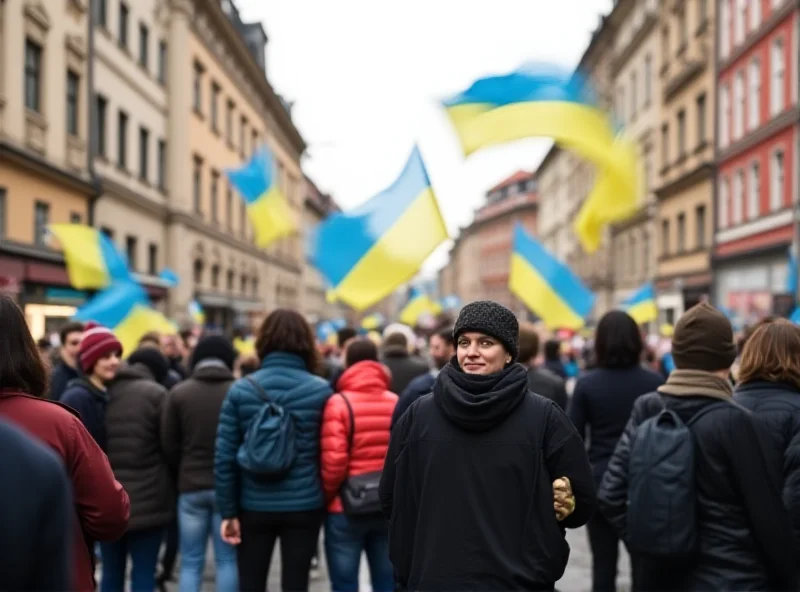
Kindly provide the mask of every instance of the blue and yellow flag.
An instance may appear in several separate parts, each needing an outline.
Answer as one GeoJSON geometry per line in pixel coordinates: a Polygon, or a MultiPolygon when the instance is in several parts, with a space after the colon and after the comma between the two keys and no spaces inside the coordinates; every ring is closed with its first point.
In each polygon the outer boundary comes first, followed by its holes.
{"type": "Polygon", "coordinates": [[[109,287],[112,282],[130,280],[130,275],[127,263],[124,256],[104,233],[92,227],[79,224],[53,224],[48,227],[61,246],[63,251],[70,283],[75,289],[82,290],[86,289],[95,290],[109,287]]]}
{"type": "Polygon", "coordinates": [[[337,299],[360,311],[378,302],[414,276],[427,258],[448,236],[444,222],[419,150],[415,147],[399,178],[389,187],[358,208],[344,213],[336,213],[326,219],[310,233],[308,244],[309,261],[320,271],[332,288],[337,299]]]}
{"type": "Polygon", "coordinates": [[[622,302],[622,308],[635,320],[637,324],[642,324],[656,320],[658,317],[658,310],[655,299],[655,290],[652,282],[648,282],[633,294],[622,302]]]}
{"type": "Polygon", "coordinates": [[[205,324],[206,318],[205,312],[200,302],[195,299],[190,302],[188,306],[188,310],[190,317],[195,325],[203,326],[205,324]]]}
{"type": "Polygon", "coordinates": [[[549,329],[563,328],[576,330],[583,326],[585,317],[591,312],[595,298],[593,294],[568,267],[560,262],[535,239],[526,233],[521,225],[517,224],[514,233],[514,240],[509,281],[509,288],[529,309],[540,317],[549,329]]]}
{"type": "Polygon", "coordinates": [[[376,312],[368,315],[362,319],[361,324],[361,328],[365,330],[373,330],[377,329],[382,326],[385,320],[381,313],[376,312]]]}
{"type": "Polygon", "coordinates": [[[256,354],[255,341],[254,335],[247,338],[238,337],[234,338],[232,344],[234,348],[240,356],[250,356],[256,354]]]}
{"type": "Polygon", "coordinates": [[[274,241],[292,233],[298,228],[296,218],[279,186],[273,156],[265,145],[256,150],[251,159],[239,169],[230,169],[226,171],[228,177],[245,202],[248,215],[254,228],[256,243],[259,247],[264,248],[274,241]]]}
{"type": "Polygon", "coordinates": [[[122,343],[124,355],[128,355],[137,348],[140,340],[145,334],[154,331],[163,334],[177,334],[175,326],[161,313],[150,307],[146,293],[142,287],[134,282],[120,282],[99,293],[76,312],[74,319],[83,322],[93,321],[110,329],[122,343]]]}
{"type": "Polygon", "coordinates": [[[532,137],[549,137],[562,146],[595,164],[598,170],[598,180],[576,219],[575,229],[584,248],[591,252],[600,246],[603,225],[626,219],[638,209],[638,159],[635,145],[617,135],[611,118],[592,104],[592,92],[579,76],[552,68],[539,67],[522,70],[503,76],[493,76],[478,80],[468,89],[444,102],[444,107],[456,130],[465,155],[469,155],[480,149],[532,137]]]}
{"type": "Polygon", "coordinates": [[[400,322],[409,326],[413,327],[417,325],[423,315],[438,315],[442,310],[442,306],[437,302],[433,300],[425,293],[414,289],[408,302],[400,313],[399,318],[400,322]]]}
{"type": "Polygon", "coordinates": [[[452,294],[445,297],[441,300],[441,305],[443,309],[448,310],[455,310],[461,307],[461,300],[459,296],[454,294],[452,294]]]}

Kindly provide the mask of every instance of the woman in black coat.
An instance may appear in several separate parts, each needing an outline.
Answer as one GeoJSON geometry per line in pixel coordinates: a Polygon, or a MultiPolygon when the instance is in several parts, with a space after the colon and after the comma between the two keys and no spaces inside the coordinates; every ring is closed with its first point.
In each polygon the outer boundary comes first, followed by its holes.
{"type": "Polygon", "coordinates": [[[766,321],[754,331],[743,348],[739,373],[739,382],[734,397],[737,402],[753,412],[762,436],[769,467],[781,489],[784,502],[790,514],[795,543],[795,563],[800,567],[800,328],[784,319],[766,321]]]}

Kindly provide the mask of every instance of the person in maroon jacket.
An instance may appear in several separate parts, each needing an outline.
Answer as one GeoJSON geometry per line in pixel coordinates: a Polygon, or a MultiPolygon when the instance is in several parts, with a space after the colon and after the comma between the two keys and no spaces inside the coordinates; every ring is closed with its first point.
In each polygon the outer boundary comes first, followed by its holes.
{"type": "Polygon", "coordinates": [[[47,392],[47,375],[21,310],[9,296],[0,295],[0,325],[4,329],[0,335],[0,417],[20,427],[53,449],[63,462],[73,490],[75,513],[74,528],[73,589],[80,592],[94,591],[93,545],[95,541],[114,541],[126,532],[130,510],[129,498],[122,486],[116,481],[106,456],[82,423],[78,414],[68,407],[43,398],[47,392]]]}

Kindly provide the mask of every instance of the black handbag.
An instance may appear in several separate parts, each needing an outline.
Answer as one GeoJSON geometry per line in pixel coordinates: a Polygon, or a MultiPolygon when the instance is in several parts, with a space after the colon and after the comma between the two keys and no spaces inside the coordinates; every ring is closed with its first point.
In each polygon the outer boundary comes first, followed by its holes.
{"type": "MultiPolygon", "coordinates": [[[[381,509],[379,494],[379,484],[382,471],[375,471],[367,473],[348,477],[343,484],[340,491],[340,495],[345,515],[352,517],[366,518],[380,515],[381,509]]],[[[352,453],[355,424],[355,418],[351,404],[345,396],[340,393],[347,407],[350,420],[350,425],[348,449],[348,459],[352,453]]]]}

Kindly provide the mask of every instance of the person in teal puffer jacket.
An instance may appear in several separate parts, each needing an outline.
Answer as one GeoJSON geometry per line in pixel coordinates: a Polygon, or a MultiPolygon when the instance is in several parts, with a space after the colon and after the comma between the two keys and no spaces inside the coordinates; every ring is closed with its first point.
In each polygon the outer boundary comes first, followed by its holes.
{"type": "Polygon", "coordinates": [[[328,382],[314,374],[318,361],[313,331],[301,315],[293,310],[277,309],[265,319],[256,342],[256,350],[262,362],[260,369],[233,384],[223,402],[218,426],[214,468],[217,505],[222,518],[221,533],[224,541],[236,545],[240,590],[265,590],[275,540],[281,538],[282,590],[308,590],[310,563],[316,551],[320,527],[324,516],[325,499],[320,477],[320,427],[325,403],[332,393],[328,382]],[[237,463],[236,456],[251,421],[264,404],[261,393],[246,379],[255,380],[273,401],[290,413],[294,421],[296,436],[295,461],[288,473],[280,479],[265,479],[243,471],[237,463]]]}

